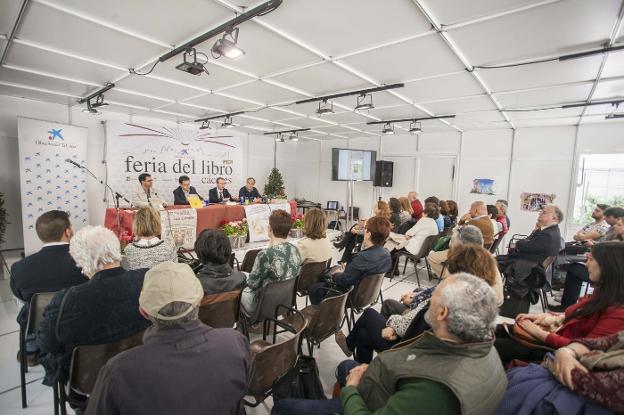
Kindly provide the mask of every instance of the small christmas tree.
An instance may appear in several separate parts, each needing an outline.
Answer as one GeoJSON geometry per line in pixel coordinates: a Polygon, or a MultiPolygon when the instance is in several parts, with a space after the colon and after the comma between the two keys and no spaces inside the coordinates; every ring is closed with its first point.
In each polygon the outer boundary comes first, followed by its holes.
{"type": "Polygon", "coordinates": [[[267,179],[267,181],[264,187],[264,194],[268,196],[277,196],[284,195],[284,183],[283,178],[279,170],[274,167],[271,171],[267,179]]]}
{"type": "Polygon", "coordinates": [[[4,197],[3,193],[0,193],[0,244],[4,243],[5,242],[4,237],[6,231],[6,227],[8,223],[7,217],[8,215],[6,210],[4,206],[5,200],[4,202],[4,197]]]}

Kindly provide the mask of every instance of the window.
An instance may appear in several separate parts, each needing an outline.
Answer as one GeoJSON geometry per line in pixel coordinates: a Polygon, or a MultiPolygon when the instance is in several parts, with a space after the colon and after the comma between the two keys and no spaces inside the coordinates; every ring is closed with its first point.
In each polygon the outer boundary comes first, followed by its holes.
{"type": "Polygon", "coordinates": [[[617,206],[624,207],[624,154],[582,154],[579,161],[579,165],[576,190],[574,210],[574,223],[580,224],[591,223],[591,214],[594,208],[597,203],[604,203],[610,206],[617,206]]]}

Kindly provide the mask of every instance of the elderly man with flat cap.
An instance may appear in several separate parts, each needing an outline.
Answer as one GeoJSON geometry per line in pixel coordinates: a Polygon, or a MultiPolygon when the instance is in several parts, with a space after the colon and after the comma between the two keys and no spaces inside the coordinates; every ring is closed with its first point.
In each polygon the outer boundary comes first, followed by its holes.
{"type": "Polygon", "coordinates": [[[198,307],[204,294],[201,283],[188,265],[169,262],[162,262],[146,273],[139,301],[141,314],[153,323],[144,336],[144,345],[126,351],[111,359],[100,371],[86,411],[86,415],[123,414],[223,414],[230,413],[244,396],[250,360],[247,339],[234,329],[209,327],[198,321],[198,307]]]}

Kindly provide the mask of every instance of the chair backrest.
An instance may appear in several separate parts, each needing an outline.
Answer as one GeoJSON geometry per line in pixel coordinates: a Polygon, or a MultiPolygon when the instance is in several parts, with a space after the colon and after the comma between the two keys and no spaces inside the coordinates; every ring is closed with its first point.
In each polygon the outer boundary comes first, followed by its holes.
{"type": "Polygon", "coordinates": [[[295,297],[295,289],[297,281],[297,278],[292,278],[286,280],[270,283],[264,286],[260,295],[259,301],[255,311],[255,315],[252,317],[251,322],[263,321],[268,318],[276,318],[277,305],[282,305],[287,307],[291,307],[294,305],[295,297]]]}
{"type": "Polygon", "coordinates": [[[26,335],[30,335],[35,334],[39,326],[43,320],[44,311],[47,306],[51,301],[56,294],[56,292],[44,292],[42,293],[36,293],[32,295],[30,303],[29,308],[28,320],[26,330],[26,335]]]}
{"type": "Polygon", "coordinates": [[[502,237],[498,237],[500,238],[495,239],[489,249],[490,253],[491,253],[495,254],[498,249],[499,246],[502,241],[503,238],[502,237]]]}
{"type": "Polygon", "coordinates": [[[414,219],[411,219],[407,221],[400,225],[396,231],[396,233],[404,235],[410,228],[414,226],[416,222],[414,219]]]}
{"type": "Polygon", "coordinates": [[[385,274],[381,273],[382,274],[375,274],[364,277],[354,289],[349,296],[348,306],[354,309],[362,309],[375,303],[379,295],[385,274]]]}
{"type": "Polygon", "coordinates": [[[290,319],[292,327],[297,331],[293,335],[286,340],[264,347],[258,352],[254,354],[249,374],[247,390],[246,394],[258,397],[264,397],[270,392],[274,382],[295,366],[298,357],[300,338],[307,325],[305,319],[301,313],[294,311],[294,315],[290,319]]]}
{"type": "Polygon", "coordinates": [[[327,260],[322,262],[312,262],[304,263],[301,267],[300,275],[298,279],[297,286],[297,292],[303,295],[307,294],[307,291],[310,285],[318,281],[321,274],[327,267],[327,260]]]}
{"type": "Polygon", "coordinates": [[[247,273],[251,272],[257,256],[261,249],[253,249],[246,252],[241,266],[240,265],[240,270],[247,273]]]}
{"type": "Polygon", "coordinates": [[[555,257],[553,256],[549,256],[542,262],[542,266],[543,266],[545,271],[548,271],[549,267],[550,268],[554,261],[555,257]]]}
{"type": "Polygon", "coordinates": [[[239,303],[241,291],[239,290],[231,291],[204,296],[199,307],[199,320],[210,327],[219,328],[232,328],[234,324],[238,319],[239,303]]]}
{"type": "Polygon", "coordinates": [[[439,234],[435,234],[437,235],[431,235],[425,238],[425,239],[422,244],[421,248],[417,256],[418,258],[422,258],[427,256],[433,248],[435,244],[435,243],[439,238],[439,234]]]}
{"type": "Polygon", "coordinates": [[[143,344],[143,336],[144,332],[139,332],[132,336],[116,342],[98,345],[85,345],[74,348],[71,359],[69,375],[69,385],[71,389],[83,395],[89,395],[91,394],[99,372],[109,359],[124,351],[143,344]]]}
{"type": "Polygon", "coordinates": [[[347,292],[341,295],[325,297],[317,307],[316,312],[308,323],[307,332],[307,337],[319,342],[332,335],[341,324],[343,320],[348,296],[354,288],[350,288],[347,292]]]}
{"type": "Polygon", "coordinates": [[[231,253],[231,254],[228,262],[230,266],[233,269],[239,270],[240,272],[240,265],[238,261],[234,252],[231,253]],[[236,268],[233,267],[236,265],[236,268]]]}

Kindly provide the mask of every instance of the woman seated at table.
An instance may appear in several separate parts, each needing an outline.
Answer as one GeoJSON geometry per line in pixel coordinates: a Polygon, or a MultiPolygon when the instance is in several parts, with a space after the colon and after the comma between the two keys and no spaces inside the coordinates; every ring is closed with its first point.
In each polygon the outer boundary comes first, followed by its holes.
{"type": "Polygon", "coordinates": [[[145,207],[138,210],[133,221],[133,227],[134,241],[126,246],[124,250],[125,262],[129,270],[147,268],[151,268],[161,262],[170,261],[177,262],[177,250],[175,246],[168,241],[159,238],[162,231],[159,213],[154,209],[150,207],[145,207]]]}
{"type": "MultiPolygon", "coordinates": [[[[380,352],[389,349],[395,344],[402,340],[413,338],[429,328],[424,319],[434,287],[423,290],[416,290],[410,293],[402,294],[400,302],[392,299],[385,300],[381,309],[381,313],[371,308],[366,309],[362,315],[356,322],[352,331],[346,337],[343,332],[338,332],[335,337],[337,343],[348,357],[354,352],[356,361],[363,363],[369,363],[372,359],[374,351],[380,352]]],[[[482,247],[473,245],[459,245],[448,258],[448,266],[450,274],[463,273],[468,273],[483,279],[493,289],[497,296],[500,305],[503,301],[503,294],[501,278],[495,258],[486,250],[482,247]]]]}
{"type": "MultiPolygon", "coordinates": [[[[516,324],[533,338],[535,343],[555,349],[566,346],[576,338],[593,338],[607,336],[624,330],[624,242],[604,242],[595,245],[587,256],[587,266],[589,277],[595,288],[593,293],[582,298],[575,304],[567,308],[564,313],[520,314],[516,317],[516,324]]],[[[507,364],[514,359],[529,361],[541,360],[546,352],[542,349],[529,347],[511,339],[503,326],[499,325],[496,330],[495,346],[503,363],[507,364]]]]}
{"type": "Polygon", "coordinates": [[[257,306],[260,294],[263,287],[268,284],[294,278],[299,274],[301,266],[301,260],[298,248],[286,241],[292,225],[290,214],[283,210],[274,210],[269,217],[269,247],[260,251],[257,256],[252,270],[247,279],[247,287],[243,290],[241,298],[241,305],[249,315],[253,314],[257,306]]]}
{"type": "Polygon", "coordinates": [[[557,350],[553,358],[549,354],[541,365],[531,364],[526,367],[519,367],[508,370],[508,387],[501,404],[497,411],[497,415],[533,414],[560,413],[590,414],[624,413],[624,396],[621,392],[624,385],[624,331],[606,337],[577,339],[572,343],[557,350]]]}
{"type": "MultiPolygon", "coordinates": [[[[357,224],[353,225],[350,230],[344,234],[343,239],[339,242],[334,243],[334,245],[338,250],[344,248],[344,252],[340,262],[345,263],[349,263],[353,255],[352,251],[357,243],[361,243],[363,238],[366,221],[364,220],[359,220],[357,224]]],[[[378,201],[373,210],[374,217],[382,217],[390,221],[392,214],[387,202],[383,201],[378,201]]]]}
{"type": "Polygon", "coordinates": [[[302,264],[309,262],[322,262],[327,261],[332,258],[332,249],[331,244],[327,236],[327,220],[325,215],[319,208],[312,208],[303,216],[304,227],[303,231],[304,237],[299,241],[298,246],[302,264]]]}
{"type": "Polygon", "coordinates": [[[229,238],[221,230],[205,229],[198,237],[195,243],[194,249],[196,254],[203,266],[197,275],[202,285],[205,295],[209,295],[242,289],[245,283],[246,276],[243,272],[233,270],[229,263],[232,252],[232,250],[229,238]]]}

